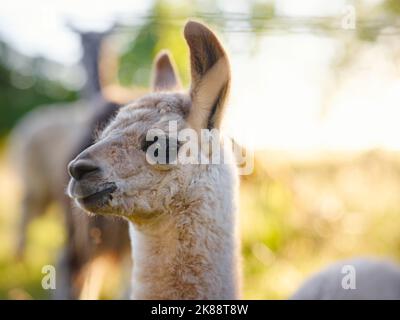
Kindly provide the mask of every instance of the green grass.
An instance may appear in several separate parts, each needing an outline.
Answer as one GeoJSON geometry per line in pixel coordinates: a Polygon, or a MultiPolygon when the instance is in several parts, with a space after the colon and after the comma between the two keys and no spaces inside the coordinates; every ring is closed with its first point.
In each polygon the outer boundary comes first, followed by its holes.
{"type": "Polygon", "coordinates": [[[306,276],[329,263],[339,259],[356,256],[380,256],[400,260],[400,158],[398,154],[375,151],[357,155],[346,154],[303,159],[289,155],[278,155],[267,153],[258,154],[255,171],[252,176],[244,177],[241,188],[241,217],[244,263],[244,297],[254,299],[278,299],[287,298],[299,286],[306,276]]]}

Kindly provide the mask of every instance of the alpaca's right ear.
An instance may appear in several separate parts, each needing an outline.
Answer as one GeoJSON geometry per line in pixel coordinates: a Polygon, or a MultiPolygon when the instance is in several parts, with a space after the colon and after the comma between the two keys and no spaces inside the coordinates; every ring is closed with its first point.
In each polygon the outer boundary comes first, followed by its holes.
{"type": "Polygon", "coordinates": [[[178,75],[176,71],[175,64],[171,56],[167,50],[162,50],[156,57],[153,64],[152,85],[153,91],[162,91],[181,90],[181,82],[178,75]]]}
{"type": "Polygon", "coordinates": [[[220,127],[224,109],[229,91],[230,83],[230,68],[228,58],[220,42],[216,36],[209,28],[202,24],[194,21],[189,21],[186,25],[184,31],[184,35],[190,50],[191,76],[191,83],[190,94],[192,102],[192,106],[187,121],[193,128],[199,131],[204,128],[212,129],[220,127]]]}

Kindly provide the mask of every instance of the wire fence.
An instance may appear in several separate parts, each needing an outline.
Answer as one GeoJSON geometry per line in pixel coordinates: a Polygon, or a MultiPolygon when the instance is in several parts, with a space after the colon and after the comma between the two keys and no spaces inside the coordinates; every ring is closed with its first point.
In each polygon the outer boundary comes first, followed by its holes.
{"type": "MultiPolygon", "coordinates": [[[[368,19],[364,18],[360,19],[355,18],[354,28],[347,28],[343,26],[344,15],[332,16],[304,16],[298,17],[267,14],[252,14],[227,12],[211,13],[197,12],[190,17],[203,20],[216,26],[224,33],[253,33],[258,34],[281,33],[308,33],[326,35],[332,35],[337,33],[369,34],[375,36],[393,36],[400,35],[400,19],[396,17],[390,17],[368,19]]],[[[131,32],[146,25],[156,25],[162,27],[173,27],[182,26],[189,17],[185,15],[162,16],[149,14],[150,15],[120,17],[113,21],[122,21],[124,22],[114,24],[113,31],[118,32],[131,32]]]]}

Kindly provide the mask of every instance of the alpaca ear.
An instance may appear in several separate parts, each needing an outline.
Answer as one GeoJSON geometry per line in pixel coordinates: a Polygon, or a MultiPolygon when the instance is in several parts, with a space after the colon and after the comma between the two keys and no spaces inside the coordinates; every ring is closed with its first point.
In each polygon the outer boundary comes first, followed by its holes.
{"type": "Polygon", "coordinates": [[[153,64],[152,87],[153,91],[166,91],[177,90],[181,88],[181,83],[178,75],[176,71],[175,64],[171,56],[167,50],[162,50],[156,57],[153,64]]]}
{"type": "Polygon", "coordinates": [[[184,31],[184,35],[190,50],[191,78],[191,83],[190,94],[192,102],[192,107],[187,119],[189,124],[198,131],[203,128],[211,129],[220,127],[223,113],[230,86],[230,70],[228,58],[221,44],[213,32],[201,23],[190,21],[186,24],[184,31]]]}

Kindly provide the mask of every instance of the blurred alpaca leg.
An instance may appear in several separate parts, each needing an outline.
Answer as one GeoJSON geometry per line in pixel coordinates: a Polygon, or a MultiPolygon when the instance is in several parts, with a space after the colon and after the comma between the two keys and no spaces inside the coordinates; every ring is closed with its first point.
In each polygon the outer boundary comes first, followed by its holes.
{"type": "Polygon", "coordinates": [[[26,247],[26,241],[27,237],[28,227],[30,223],[34,218],[39,216],[44,213],[49,203],[48,199],[45,194],[35,193],[28,192],[24,197],[22,204],[22,213],[19,224],[19,230],[17,244],[16,252],[16,256],[18,259],[22,259],[24,255],[26,247]]]}

